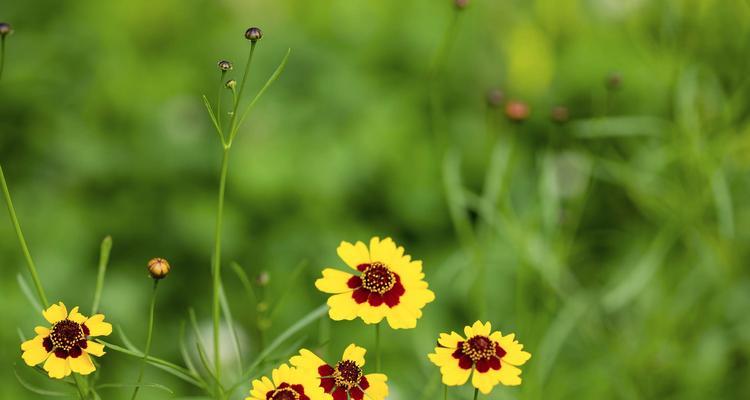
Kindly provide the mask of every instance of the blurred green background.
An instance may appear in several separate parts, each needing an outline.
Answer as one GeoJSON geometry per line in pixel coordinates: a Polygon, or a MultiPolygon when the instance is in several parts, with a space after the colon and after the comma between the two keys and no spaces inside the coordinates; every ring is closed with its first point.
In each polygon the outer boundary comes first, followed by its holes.
{"type": "MultiPolygon", "coordinates": [[[[234,60],[237,77],[249,47],[242,34],[249,25],[261,26],[265,34],[256,53],[249,89],[257,90],[290,47],[293,51],[285,72],[257,106],[232,149],[224,237],[224,281],[242,338],[244,362],[254,359],[261,346],[257,306],[229,266],[235,260],[254,279],[262,270],[270,274],[269,286],[257,289],[276,312],[263,322],[266,343],[327,299],[312,286],[324,266],[345,267],[334,252],[339,242],[390,236],[424,263],[427,279],[437,296],[414,331],[384,331],[384,372],[390,376],[391,399],[435,399],[441,396],[437,370],[426,358],[440,332],[458,330],[482,316],[503,332],[515,332],[533,356],[523,369],[523,386],[494,389],[491,399],[661,399],[750,398],[750,274],[746,263],[750,246],[750,2],[743,0],[477,0],[457,15],[450,0],[316,1],[167,0],[82,1],[3,1],[0,18],[16,28],[7,41],[7,62],[0,86],[0,154],[22,223],[49,298],[90,309],[100,241],[112,234],[114,246],[102,301],[102,311],[140,347],[144,345],[150,285],[144,266],[154,256],[169,258],[174,272],[160,285],[153,355],[181,363],[177,338],[192,306],[208,336],[210,321],[210,267],[220,147],[200,101],[201,94],[215,95],[218,59],[234,60]],[[485,95],[491,88],[529,104],[532,116],[522,124],[507,122],[502,107],[488,105],[485,95]],[[551,122],[550,110],[558,104],[569,108],[570,122],[551,122]]],[[[0,220],[0,290],[4,315],[0,337],[0,398],[43,398],[23,388],[13,370],[32,385],[53,390],[65,389],[34,373],[20,359],[18,327],[27,337],[42,318],[19,290],[17,274],[28,277],[12,227],[4,212],[0,220]]],[[[373,349],[373,328],[358,322],[330,322],[324,317],[287,342],[273,357],[284,359],[300,345],[320,350],[332,362],[351,341],[373,349]]],[[[134,382],[140,362],[111,350],[103,359],[98,382],[134,382]]],[[[181,398],[201,396],[198,390],[157,369],[148,368],[145,381],[165,384],[181,398]]],[[[101,389],[104,399],[129,398],[130,390],[101,389]]],[[[140,398],[169,398],[163,391],[144,389],[140,398]]],[[[451,398],[470,398],[470,388],[451,389],[451,398]]],[[[234,353],[225,337],[227,359],[234,353]]],[[[108,340],[123,343],[117,332],[108,340]]]]}

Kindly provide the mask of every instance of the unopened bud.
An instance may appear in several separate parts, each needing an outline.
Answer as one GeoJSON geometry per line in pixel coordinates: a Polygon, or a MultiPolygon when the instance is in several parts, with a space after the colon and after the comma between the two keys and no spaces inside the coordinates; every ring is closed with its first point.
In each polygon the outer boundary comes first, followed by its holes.
{"type": "Polygon", "coordinates": [[[454,3],[456,7],[460,10],[464,9],[469,6],[470,0],[454,0],[454,3]]]}
{"type": "Polygon", "coordinates": [[[225,83],[225,87],[228,89],[234,89],[236,86],[236,80],[232,79],[230,79],[225,83]]]}
{"type": "Polygon", "coordinates": [[[508,118],[513,121],[517,122],[521,122],[527,119],[530,113],[529,107],[526,103],[519,101],[509,101],[506,105],[505,111],[508,118]]]}
{"type": "Polygon", "coordinates": [[[261,39],[263,35],[262,30],[256,27],[252,27],[248,29],[247,29],[245,33],[245,37],[253,43],[261,39]]]}
{"type": "Polygon", "coordinates": [[[569,119],[569,111],[567,107],[561,106],[557,106],[552,109],[551,113],[551,117],[552,121],[561,124],[566,123],[569,119]]]}
{"type": "Polygon", "coordinates": [[[257,276],[256,280],[256,284],[259,286],[267,286],[270,281],[270,276],[268,272],[264,271],[263,271],[257,276]]]}
{"type": "Polygon", "coordinates": [[[233,69],[233,66],[231,62],[226,60],[223,60],[218,62],[218,66],[219,70],[224,71],[229,71],[233,69]]]}
{"type": "Polygon", "coordinates": [[[148,271],[152,278],[157,280],[165,278],[169,273],[171,267],[169,263],[165,259],[161,258],[154,258],[148,262],[148,271]]]}
{"type": "Polygon", "coordinates": [[[0,37],[4,37],[12,33],[13,32],[12,28],[10,24],[4,22],[0,22],[0,37]]]}

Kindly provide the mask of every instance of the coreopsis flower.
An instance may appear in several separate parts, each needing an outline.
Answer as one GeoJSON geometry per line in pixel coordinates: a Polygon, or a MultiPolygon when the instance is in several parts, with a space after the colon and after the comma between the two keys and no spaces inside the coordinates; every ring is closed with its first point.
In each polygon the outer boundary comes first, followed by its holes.
{"type": "Polygon", "coordinates": [[[405,329],[414,328],[422,313],[421,309],[435,298],[434,293],[428,289],[428,283],[423,279],[422,262],[418,260],[412,260],[411,256],[404,254],[404,248],[397,246],[391,238],[380,239],[375,237],[371,239],[369,248],[361,241],[354,244],[343,241],[337,249],[339,256],[355,273],[344,272],[333,268],[327,268],[322,271],[323,277],[316,281],[316,287],[323,292],[333,294],[327,302],[330,307],[329,316],[334,320],[352,320],[358,317],[368,324],[380,323],[385,317],[392,329],[405,329]]]}
{"type": "Polygon", "coordinates": [[[61,379],[75,372],[83,375],[87,375],[94,371],[95,367],[89,355],[100,357],[105,354],[103,345],[88,339],[91,337],[106,336],[112,332],[111,324],[104,322],[104,315],[98,314],[88,318],[78,312],[79,307],[75,307],[68,313],[65,305],[61,302],[51,306],[46,310],[42,312],[45,319],[51,324],[50,328],[39,326],[35,327],[36,337],[23,343],[20,348],[24,351],[22,357],[28,366],[35,366],[44,362],[43,368],[51,378],[61,379]]]}
{"type": "Polygon", "coordinates": [[[377,373],[364,375],[363,370],[366,350],[351,343],[345,350],[341,360],[334,365],[329,364],[307,349],[302,349],[298,355],[291,358],[290,363],[301,370],[312,374],[318,377],[320,386],[327,393],[331,394],[334,400],[361,400],[365,399],[372,400],[384,400],[388,395],[387,377],[383,374],[377,373]]]}
{"type": "Polygon", "coordinates": [[[429,359],[440,368],[443,384],[451,386],[457,386],[466,383],[473,370],[472,385],[484,394],[489,394],[495,385],[500,384],[511,386],[521,385],[521,370],[517,367],[522,365],[531,357],[530,353],[523,351],[523,346],[514,337],[512,333],[504,336],[499,332],[491,332],[491,323],[483,324],[479,320],[472,326],[466,326],[464,330],[465,338],[455,332],[441,334],[434,354],[428,354],[429,359]]]}
{"type": "Polygon", "coordinates": [[[271,379],[265,376],[260,379],[253,381],[250,396],[244,400],[330,400],[330,395],[324,393],[318,384],[315,375],[304,373],[298,369],[292,368],[285,364],[272,371],[271,379]]]}

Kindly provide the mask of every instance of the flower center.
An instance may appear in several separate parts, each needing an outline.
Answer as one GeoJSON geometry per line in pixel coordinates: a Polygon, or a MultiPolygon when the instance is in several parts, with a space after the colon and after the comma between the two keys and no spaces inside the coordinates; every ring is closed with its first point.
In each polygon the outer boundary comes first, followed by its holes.
{"type": "Polygon", "coordinates": [[[395,274],[382,263],[378,262],[375,262],[367,266],[362,275],[362,286],[371,292],[382,294],[387,292],[394,287],[396,280],[395,274]]]}
{"type": "Polygon", "coordinates": [[[51,330],[50,339],[54,347],[63,350],[68,351],[81,341],[85,340],[84,332],[80,324],[70,320],[66,319],[54,324],[51,330]]]}
{"type": "Polygon", "coordinates": [[[287,387],[274,390],[270,398],[272,400],[299,400],[300,398],[299,394],[295,390],[290,387],[287,387]]]}
{"type": "Polygon", "coordinates": [[[337,363],[333,375],[335,382],[335,386],[349,389],[357,385],[362,376],[362,370],[354,361],[348,360],[344,360],[337,363]]]}
{"type": "Polygon", "coordinates": [[[495,343],[489,337],[477,335],[464,342],[462,346],[463,353],[467,355],[475,362],[484,359],[488,359],[496,355],[495,343]]]}

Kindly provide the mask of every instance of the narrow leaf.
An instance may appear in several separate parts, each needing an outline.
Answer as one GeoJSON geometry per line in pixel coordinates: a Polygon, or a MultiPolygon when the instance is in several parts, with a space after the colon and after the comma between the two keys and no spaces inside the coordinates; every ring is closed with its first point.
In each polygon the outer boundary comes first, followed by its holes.
{"type": "Polygon", "coordinates": [[[106,236],[103,240],[100,247],[100,254],[98,266],[98,271],[92,310],[92,315],[97,314],[107,268],[112,247],[112,240],[111,236],[106,236]]]}

